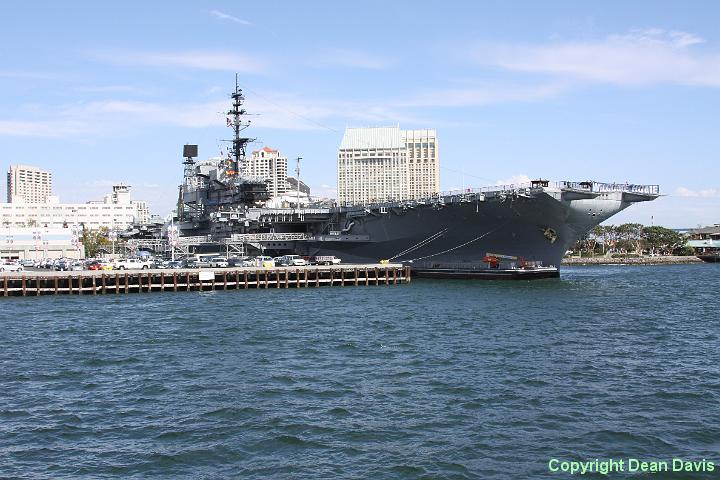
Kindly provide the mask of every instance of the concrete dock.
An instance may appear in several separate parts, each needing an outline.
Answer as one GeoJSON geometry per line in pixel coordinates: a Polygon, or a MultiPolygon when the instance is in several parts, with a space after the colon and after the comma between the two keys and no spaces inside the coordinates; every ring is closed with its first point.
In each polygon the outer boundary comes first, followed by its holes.
{"type": "Polygon", "coordinates": [[[0,297],[23,296],[59,295],[63,294],[78,295],[194,291],[262,289],[273,288],[302,288],[328,286],[347,286],[396,285],[410,282],[410,268],[397,264],[365,264],[361,265],[282,267],[268,268],[246,267],[163,270],[159,269],[141,270],[86,271],[72,271],[60,272],[41,270],[0,273],[0,297]]]}
{"type": "Polygon", "coordinates": [[[584,266],[591,265],[658,265],[681,264],[698,264],[703,262],[695,256],[652,256],[624,258],[614,258],[607,256],[598,256],[596,257],[567,257],[562,260],[562,265],[580,265],[584,266]]]}

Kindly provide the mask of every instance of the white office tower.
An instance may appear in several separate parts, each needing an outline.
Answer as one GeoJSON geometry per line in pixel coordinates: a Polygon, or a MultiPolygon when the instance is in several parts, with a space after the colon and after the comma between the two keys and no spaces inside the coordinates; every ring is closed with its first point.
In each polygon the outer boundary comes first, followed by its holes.
{"type": "Polygon", "coordinates": [[[439,159],[436,130],[432,129],[423,129],[419,130],[408,130],[400,131],[407,150],[409,198],[414,199],[427,197],[439,192],[439,159]]]}
{"type": "Polygon", "coordinates": [[[10,166],[7,175],[7,203],[47,203],[52,194],[52,174],[36,167],[23,165],[10,166]]]}
{"type": "Polygon", "coordinates": [[[364,204],[387,201],[425,198],[439,192],[439,167],[436,131],[431,129],[402,131],[398,126],[385,127],[347,128],[338,152],[338,202],[342,205],[364,204]]]}

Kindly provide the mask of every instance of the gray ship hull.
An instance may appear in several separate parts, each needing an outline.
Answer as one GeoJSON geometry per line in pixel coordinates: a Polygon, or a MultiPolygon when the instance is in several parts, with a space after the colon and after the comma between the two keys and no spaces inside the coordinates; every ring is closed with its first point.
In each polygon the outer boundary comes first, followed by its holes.
{"type": "Polygon", "coordinates": [[[654,199],[656,194],[644,194],[630,198],[622,192],[580,196],[577,192],[559,189],[542,188],[518,193],[495,195],[458,195],[430,204],[367,209],[361,217],[348,211],[342,220],[351,227],[341,234],[323,236],[297,243],[296,249],[305,255],[335,255],[347,262],[362,263],[386,260],[412,265],[414,271],[449,278],[471,277],[496,273],[500,270],[517,270],[534,271],[539,277],[548,276],[548,271],[538,271],[537,267],[558,267],[565,253],[575,242],[596,225],[635,202],[654,199]],[[488,255],[498,255],[499,261],[494,265],[487,261],[488,255]]]}
{"type": "Polygon", "coordinates": [[[216,210],[214,214],[205,216],[203,222],[183,223],[180,228],[197,236],[201,248],[212,251],[229,250],[231,243],[239,252],[247,252],[246,246],[273,256],[290,252],[306,256],[335,255],[345,263],[375,263],[385,261],[410,265],[416,274],[441,278],[542,278],[558,275],[560,263],[566,251],[595,226],[634,203],[656,199],[659,194],[656,186],[561,182],[553,186],[543,185],[508,187],[436,196],[430,199],[389,202],[362,206],[304,209],[274,209],[260,208],[216,210]]]}
{"type": "MultiPolygon", "coordinates": [[[[377,204],[331,207],[325,202],[301,209],[299,195],[294,208],[272,208],[266,178],[250,177],[243,172],[247,144],[253,140],[239,135],[250,124],[245,120],[244,97],[236,78],[235,91],[231,94],[232,104],[227,121],[234,131],[231,149],[227,158],[218,158],[196,163],[197,145],[186,145],[183,149],[184,178],[179,193],[176,224],[181,236],[161,245],[154,239],[147,246],[167,254],[169,242],[180,249],[182,256],[191,256],[201,252],[245,255],[249,253],[280,254],[290,252],[307,256],[335,255],[346,263],[400,262],[412,266],[415,273],[443,278],[519,278],[557,276],[561,260],[567,249],[593,227],[631,204],[656,198],[660,189],[653,185],[606,184],[591,181],[551,183],[541,178],[524,185],[490,187],[472,191],[433,194],[423,199],[390,200],[377,204]]],[[[138,241],[131,245],[138,249],[142,244],[138,241]]]]}

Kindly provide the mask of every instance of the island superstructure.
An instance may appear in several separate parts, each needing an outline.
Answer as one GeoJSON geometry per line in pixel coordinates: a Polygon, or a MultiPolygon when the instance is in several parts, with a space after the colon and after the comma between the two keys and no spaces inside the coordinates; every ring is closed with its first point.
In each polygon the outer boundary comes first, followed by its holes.
{"type": "MultiPolygon", "coordinates": [[[[246,128],[243,91],[236,85],[227,119],[235,134],[228,157],[209,162],[196,162],[197,146],[185,145],[185,172],[179,195],[177,221],[180,232],[179,245],[193,251],[225,249],[243,253],[251,249],[273,254],[291,252],[306,256],[335,255],[347,262],[374,262],[385,260],[410,264],[416,274],[445,277],[494,277],[526,275],[557,276],[560,262],[566,250],[591,228],[634,203],[656,199],[659,194],[658,186],[579,181],[552,182],[541,179],[523,185],[497,186],[444,193],[428,190],[377,192],[355,190],[360,197],[349,195],[338,205],[292,205],[282,208],[269,208],[266,202],[270,197],[265,179],[244,175],[245,149],[251,139],[240,135],[246,128]]],[[[400,163],[403,135],[385,131],[392,135],[380,158],[400,163]]],[[[338,157],[363,146],[357,142],[358,132],[346,133],[338,157]]],[[[435,132],[425,134],[429,150],[431,136],[436,143],[435,132]]]]}

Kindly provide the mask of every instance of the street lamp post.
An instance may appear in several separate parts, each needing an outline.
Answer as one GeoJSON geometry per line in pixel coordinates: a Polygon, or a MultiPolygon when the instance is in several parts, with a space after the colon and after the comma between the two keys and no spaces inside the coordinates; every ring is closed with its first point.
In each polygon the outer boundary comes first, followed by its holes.
{"type": "Polygon", "coordinates": [[[115,242],[117,238],[117,233],[115,229],[115,219],[113,216],[111,226],[111,230],[109,233],[109,237],[112,243],[112,253],[114,259],[115,251],[115,242]]]}

